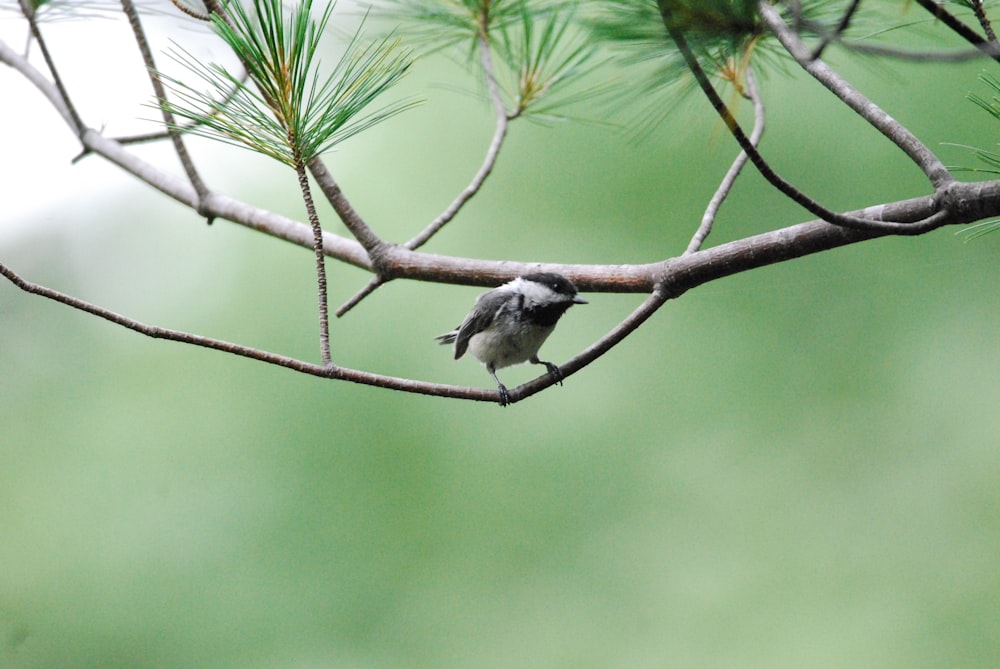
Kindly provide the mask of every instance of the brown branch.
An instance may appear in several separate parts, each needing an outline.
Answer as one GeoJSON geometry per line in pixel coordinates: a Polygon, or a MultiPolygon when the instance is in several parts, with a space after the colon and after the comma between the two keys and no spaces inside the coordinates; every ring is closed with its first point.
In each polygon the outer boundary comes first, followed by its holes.
{"type": "Polygon", "coordinates": [[[990,48],[989,42],[949,12],[940,4],[932,0],[917,0],[918,4],[949,28],[965,40],[1000,63],[1000,55],[990,48]]]}
{"type": "Polygon", "coordinates": [[[28,20],[31,32],[39,47],[51,75],[63,108],[71,121],[71,126],[78,136],[83,132],[86,127],[71,101],[67,90],[59,74],[52,56],[43,37],[37,22],[36,11],[28,4],[27,0],[18,0],[24,17],[28,20]]]}
{"type": "Polygon", "coordinates": [[[979,59],[989,55],[1000,55],[1000,46],[993,44],[987,45],[980,49],[971,49],[948,51],[909,50],[874,44],[869,44],[858,42],[850,42],[839,40],[838,44],[848,50],[857,53],[890,58],[903,61],[921,62],[958,63],[979,59]]]}
{"type": "MultiPolygon", "coordinates": [[[[847,29],[854,15],[860,4],[860,0],[851,0],[850,5],[846,8],[833,32],[822,36],[820,42],[813,50],[811,54],[811,59],[814,60],[821,58],[823,52],[832,40],[839,40],[847,29]]],[[[799,13],[796,11],[796,18],[797,24],[800,19],[799,13]]]]}
{"type": "Polygon", "coordinates": [[[496,78],[488,40],[481,34],[479,40],[481,66],[486,79],[496,119],[495,130],[482,164],[470,183],[443,212],[422,231],[403,245],[407,248],[416,249],[424,244],[445,225],[451,221],[468,201],[477,194],[492,171],[497,161],[511,118],[506,109],[496,78]]]}
{"type": "MultiPolygon", "coordinates": [[[[301,193],[306,207],[307,215],[313,234],[313,249],[315,257],[317,281],[318,307],[320,350],[322,365],[329,366],[332,362],[330,344],[327,287],[327,279],[325,267],[325,256],[323,246],[323,233],[312,196],[305,165],[300,156],[296,155],[296,172],[301,193]]],[[[295,138],[290,136],[290,144],[294,146],[296,142],[295,138]]]]}
{"type": "MultiPolygon", "coordinates": [[[[643,304],[607,334],[561,367],[562,377],[573,374],[606,353],[636,329],[667,301],[705,283],[755,268],[874,238],[878,234],[841,228],[821,221],[813,221],[714,247],[710,249],[647,265],[617,267],[597,266],[593,273],[587,266],[538,265],[531,269],[562,271],[583,289],[592,290],[601,284],[595,272],[600,271],[618,282],[602,286],[606,290],[641,292],[644,286],[653,291],[643,304]]],[[[267,351],[180,331],[148,325],[52,289],[29,282],[1,263],[0,272],[20,289],[89,313],[147,336],[200,346],[284,367],[316,376],[423,394],[481,401],[496,401],[495,390],[466,388],[388,376],[340,367],[336,365],[317,365],[267,351]]],[[[951,202],[949,210],[960,214],[967,222],[1000,212],[1000,181],[967,184],[956,184],[945,192],[951,202]]],[[[898,220],[918,219],[936,206],[928,197],[871,207],[857,214],[876,219],[885,216],[898,220]]],[[[509,391],[511,401],[518,401],[539,392],[554,382],[551,375],[547,374],[509,391]]],[[[399,249],[408,256],[426,255],[406,249],[399,249]]],[[[439,274],[435,278],[440,281],[449,278],[439,274]]]]}
{"type": "MultiPolygon", "coordinates": [[[[407,249],[416,249],[424,244],[454,218],[465,204],[477,194],[496,164],[511,118],[506,109],[499,87],[496,82],[493,64],[488,39],[481,33],[478,38],[480,47],[481,65],[487,81],[496,119],[495,130],[482,164],[470,183],[440,215],[418,234],[403,245],[407,249]]],[[[361,289],[337,309],[336,316],[341,317],[388,281],[383,275],[376,275],[361,289]]]]}
{"type": "Polygon", "coordinates": [[[496,400],[496,389],[477,389],[419,381],[361,371],[335,365],[318,365],[279,354],[226,341],[185,332],[146,324],[69,295],[26,280],[0,262],[0,273],[20,289],[30,294],[37,295],[93,315],[151,338],[169,340],[219,351],[282,367],[317,377],[346,381],[389,389],[442,397],[492,402],[496,400]]]}
{"type": "Polygon", "coordinates": [[[210,21],[210,14],[200,12],[184,4],[182,0],[169,0],[178,10],[192,18],[203,21],[210,21]]]}
{"type": "Polygon", "coordinates": [[[671,3],[667,0],[659,0],[659,7],[664,25],[698,84],[732,135],[761,175],[780,192],[810,212],[826,221],[846,228],[883,234],[915,235],[924,233],[943,225],[947,219],[946,212],[933,212],[924,220],[908,223],[897,221],[874,221],[835,212],[824,206],[801,191],[774,170],[752,143],[705,73],[682,31],[675,26],[672,16],[671,3]]]}
{"type": "MultiPolygon", "coordinates": [[[[716,191],[709,202],[698,229],[690,241],[685,253],[693,253],[699,250],[711,231],[718,211],[731,190],[748,159],[746,151],[741,151],[733,162],[716,191]]],[[[765,109],[754,78],[752,70],[747,69],[746,96],[751,100],[754,108],[754,125],[749,139],[753,146],[758,146],[762,137],[765,127],[765,109]]]]}
{"type": "Polygon", "coordinates": [[[368,254],[373,266],[377,267],[382,251],[387,245],[369,226],[354,208],[331,175],[322,159],[317,156],[308,161],[307,166],[327,200],[343,223],[368,254]]]}
{"type": "Polygon", "coordinates": [[[762,0],[758,4],[758,10],[762,20],[801,67],[823,85],[840,100],[902,150],[925,174],[936,189],[954,180],[954,178],[937,156],[912,133],[865,96],[823,62],[814,58],[799,36],[784,21],[768,0],[762,0]]]}
{"type": "MultiPolygon", "coordinates": [[[[127,17],[144,63],[167,129],[167,133],[184,171],[199,197],[199,202],[203,202],[209,194],[209,190],[201,178],[185,145],[183,138],[176,128],[176,120],[173,114],[165,105],[167,97],[165,88],[157,72],[155,60],[140,19],[132,0],[121,0],[123,10],[127,17]]],[[[196,210],[204,215],[200,203],[196,210]]],[[[210,217],[207,222],[212,222],[210,217]]]]}
{"type": "Polygon", "coordinates": [[[997,36],[986,13],[985,9],[981,0],[971,0],[970,4],[975,15],[986,36],[988,42],[993,45],[997,44],[997,36]]]}

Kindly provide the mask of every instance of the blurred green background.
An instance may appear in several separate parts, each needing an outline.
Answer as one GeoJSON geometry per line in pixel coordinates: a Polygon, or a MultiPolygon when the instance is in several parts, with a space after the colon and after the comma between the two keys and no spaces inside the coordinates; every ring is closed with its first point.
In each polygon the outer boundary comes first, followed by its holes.
{"type": "MultiPolygon", "coordinates": [[[[0,667],[313,668],[996,667],[1000,661],[1000,266],[1000,234],[966,243],[950,229],[920,238],[879,240],[744,274],[694,290],[665,308],[611,353],[559,386],[509,408],[416,396],[306,377],[251,361],[142,336],[0,285],[0,667]]],[[[38,207],[29,232],[2,244],[3,261],[27,277],[145,321],[316,360],[312,255],[221,220],[210,228],[180,207],[90,158],[73,169],[124,184],[98,199],[38,207]]],[[[735,150],[705,102],[693,96],[647,136],[594,124],[516,125],[490,185],[427,250],[476,257],[575,262],[642,263],[681,253],[735,150]]],[[[431,59],[417,68],[404,86],[428,102],[332,153],[327,162],[358,209],[389,239],[405,240],[443,209],[476,169],[493,127],[487,104],[438,84],[472,86],[453,62],[431,59]]],[[[917,170],[809,81],[772,74],[763,83],[770,111],[765,153],[781,172],[831,207],[848,209],[928,192],[917,170]]],[[[431,339],[459,322],[479,289],[394,282],[333,325],[334,360],[346,366],[442,382],[490,386],[490,378],[473,360],[455,361],[431,339]]],[[[833,58],[855,82],[953,164],[975,164],[971,154],[943,142],[991,147],[997,125],[965,99],[984,64],[882,66],[833,58]]],[[[241,152],[195,144],[209,183],[217,189],[302,219],[293,175],[241,152]]],[[[809,219],[748,172],[724,210],[710,245],[809,219]]],[[[642,297],[589,294],[590,305],[571,310],[542,352],[563,362],[616,324],[642,297]]],[[[363,272],[329,263],[332,304],[339,304],[367,281],[363,272]]],[[[517,368],[501,373],[509,386],[531,378],[537,370],[517,368]]]]}

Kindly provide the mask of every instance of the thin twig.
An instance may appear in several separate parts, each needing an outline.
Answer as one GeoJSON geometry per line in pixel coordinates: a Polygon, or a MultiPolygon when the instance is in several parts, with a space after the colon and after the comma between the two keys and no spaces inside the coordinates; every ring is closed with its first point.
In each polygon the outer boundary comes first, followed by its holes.
{"type": "MultiPolygon", "coordinates": [[[[604,285],[604,289],[623,290],[622,278],[632,274],[641,279],[634,287],[652,286],[653,294],[634,312],[611,331],[562,367],[564,376],[574,373],[607,352],[640,325],[666,301],[702,284],[751,269],[874,238],[880,235],[833,226],[821,221],[813,221],[644,266],[542,266],[535,269],[561,271],[586,291],[601,287],[597,277],[599,271],[617,283],[604,285]]],[[[147,336],[196,345],[250,358],[320,377],[343,380],[403,391],[479,401],[495,401],[495,390],[464,388],[386,376],[329,365],[315,365],[262,350],[179,331],[150,326],[51,289],[28,282],[0,263],[0,273],[26,292],[42,296],[95,315],[147,336]]],[[[948,208],[963,219],[954,222],[977,220],[1000,212],[1000,181],[951,185],[946,193],[957,205],[948,208]]],[[[927,197],[869,208],[859,214],[875,219],[885,216],[898,220],[919,218],[935,206],[927,197]]],[[[547,375],[516,388],[511,394],[514,400],[523,399],[552,384],[547,375]]],[[[427,255],[405,249],[397,249],[406,257],[427,255]]],[[[442,264],[435,262],[438,281],[448,279],[441,272],[442,264]]],[[[517,273],[525,270],[508,262],[504,267],[517,273]]]]}
{"type": "MultiPolygon", "coordinates": [[[[147,39],[146,34],[132,0],[121,0],[123,10],[127,17],[143,60],[166,126],[168,135],[180,162],[200,201],[204,201],[209,196],[209,190],[199,174],[187,149],[182,136],[176,127],[176,120],[173,114],[165,105],[167,98],[166,91],[158,74],[153,54],[147,39]]],[[[204,215],[200,204],[196,209],[204,215]]],[[[207,220],[211,224],[211,217],[207,220]]]]}
{"type": "MultiPolygon", "coordinates": [[[[710,233],[718,212],[747,161],[748,157],[746,151],[741,151],[734,161],[708,204],[698,229],[692,238],[685,252],[689,254],[699,250],[710,233]]],[[[747,69],[746,94],[752,102],[754,111],[754,125],[750,138],[751,144],[756,147],[760,143],[765,127],[765,109],[751,69],[747,69]]]]}
{"type": "Polygon", "coordinates": [[[957,63],[980,59],[990,55],[1000,55],[1000,45],[993,44],[987,45],[979,49],[969,49],[946,51],[909,50],[876,44],[871,44],[853,41],[851,42],[839,40],[837,43],[844,48],[852,52],[896,59],[911,62],[926,62],[957,63]]]}
{"type": "Polygon", "coordinates": [[[52,56],[43,37],[37,22],[35,10],[31,8],[26,0],[18,0],[22,11],[29,24],[31,32],[39,47],[50,73],[63,105],[72,122],[72,127],[78,137],[82,134],[86,127],[74,106],[59,74],[52,56]]]}
{"type": "Polygon", "coordinates": [[[318,377],[345,381],[401,391],[443,397],[490,402],[496,402],[496,389],[480,389],[419,381],[361,371],[335,365],[318,365],[279,354],[230,342],[181,331],[149,325],[69,295],[26,280],[5,265],[0,262],[0,273],[23,291],[55,301],[75,309],[85,312],[149,337],[179,342],[228,353],[318,377]]]}
{"type": "Polygon", "coordinates": [[[181,12],[193,18],[203,21],[210,21],[210,14],[199,12],[188,6],[181,0],[170,0],[171,3],[181,12]]]}
{"type": "Polygon", "coordinates": [[[953,31],[972,45],[978,48],[998,62],[1000,62],[1000,53],[990,49],[989,42],[948,11],[940,4],[932,0],[917,0],[918,4],[953,31]]]}
{"type": "MultiPolygon", "coordinates": [[[[110,137],[112,140],[124,146],[136,145],[161,141],[165,139],[171,139],[171,131],[162,131],[135,135],[110,137]]],[[[239,90],[239,86],[234,86],[219,102],[213,103],[211,115],[219,114],[223,109],[234,97],[239,90]]],[[[182,135],[204,124],[204,119],[199,119],[177,127],[177,132],[182,135]]],[[[85,147],[82,151],[72,159],[72,163],[77,163],[90,155],[90,150],[85,147]]],[[[245,71],[240,80],[241,83],[245,83],[249,76],[245,71]]]]}
{"type": "MultiPolygon", "coordinates": [[[[316,265],[321,359],[324,366],[332,364],[330,344],[328,303],[327,292],[327,280],[325,268],[325,257],[323,243],[323,233],[312,196],[305,165],[300,156],[296,155],[296,172],[300,188],[313,234],[313,247],[316,265]]],[[[294,146],[295,139],[290,137],[290,144],[294,146]]]]}
{"type": "Polygon", "coordinates": [[[658,0],[664,24],[696,81],[733,136],[763,177],[775,188],[808,211],[830,223],[847,228],[887,234],[912,235],[922,234],[945,224],[949,217],[947,211],[936,211],[924,220],[904,224],[896,221],[874,221],[841,214],[828,209],[802,192],[776,172],[756,149],[712,84],[683,34],[674,24],[671,14],[670,3],[666,0],[658,0]]]}
{"type": "MultiPolygon", "coordinates": [[[[819,43],[812,52],[811,57],[812,60],[819,59],[827,46],[834,40],[840,40],[843,34],[847,29],[854,15],[860,4],[860,0],[852,0],[851,4],[847,8],[842,15],[838,24],[832,33],[823,35],[819,43]]],[[[798,12],[795,17],[798,19],[798,12]]]]}
{"type": "Polygon", "coordinates": [[[476,195],[495,166],[503,142],[507,133],[510,117],[506,109],[503,98],[496,80],[488,39],[481,35],[479,40],[482,69],[485,75],[496,119],[495,130],[482,164],[470,183],[438,217],[417,235],[404,244],[405,248],[416,249],[423,245],[446,224],[452,220],[466,202],[476,195]]]}
{"type": "Polygon", "coordinates": [[[763,21],[785,48],[804,69],[838,98],[903,151],[925,174],[935,189],[955,179],[933,152],[908,130],[861,93],[822,61],[813,59],[799,35],[791,30],[768,0],[762,0],[757,5],[763,21]]]}
{"type": "Polygon", "coordinates": [[[652,293],[628,316],[605,335],[568,361],[559,367],[559,375],[545,374],[517,387],[508,390],[509,401],[513,403],[531,396],[558,382],[557,379],[564,379],[592,363],[617,345],[638,328],[671,298],[679,296],[666,289],[663,284],[658,284],[652,293]]]}
{"type": "Polygon", "coordinates": [[[984,8],[981,0],[971,0],[972,9],[983,30],[989,44],[997,44],[997,37],[993,29],[990,21],[984,8]]]}
{"type": "MultiPolygon", "coordinates": [[[[575,373],[607,352],[638,327],[669,299],[675,298],[695,287],[737,273],[873,238],[880,235],[833,226],[821,221],[812,221],[645,266],[611,267],[612,275],[619,278],[639,268],[654,291],[640,307],[603,337],[561,367],[564,377],[575,373]]],[[[280,366],[316,376],[423,394],[481,401],[496,401],[496,390],[458,387],[381,375],[331,365],[317,365],[258,349],[180,331],[148,325],[60,292],[30,282],[0,263],[0,273],[21,289],[97,316],[147,336],[200,346],[280,366]]],[[[972,221],[1000,212],[1000,181],[955,185],[954,199],[971,204],[969,211],[954,208],[972,221]]],[[[921,217],[932,206],[925,197],[870,208],[860,213],[874,218],[889,216],[899,220],[921,217]]],[[[584,289],[598,286],[593,271],[608,266],[576,267],[545,266],[544,269],[558,269],[584,289]]],[[[521,400],[552,384],[546,374],[511,391],[511,400],[521,400]]],[[[421,255],[405,249],[406,254],[421,255]]]]}
{"type": "MultiPolygon", "coordinates": [[[[416,250],[453,219],[467,202],[477,194],[495,166],[512,117],[507,111],[496,78],[488,41],[481,33],[478,38],[480,47],[481,63],[487,82],[496,119],[495,130],[482,164],[470,183],[441,214],[417,235],[406,242],[403,247],[416,250]]],[[[361,289],[339,307],[336,312],[336,316],[341,317],[387,282],[386,278],[377,274],[361,289]]]]}
{"type": "Polygon", "coordinates": [[[377,265],[382,248],[386,245],[370,227],[350,203],[326,167],[321,158],[317,156],[308,161],[307,166],[314,179],[340,219],[348,230],[367,252],[372,261],[373,265],[377,265]]]}

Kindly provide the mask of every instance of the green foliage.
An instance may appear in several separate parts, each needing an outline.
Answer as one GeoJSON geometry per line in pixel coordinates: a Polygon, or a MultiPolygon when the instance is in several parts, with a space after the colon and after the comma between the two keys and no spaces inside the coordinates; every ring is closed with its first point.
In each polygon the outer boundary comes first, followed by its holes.
{"type": "MultiPolygon", "coordinates": [[[[72,20],[102,18],[112,18],[120,16],[122,8],[120,0],[26,0],[27,6],[35,12],[35,18],[39,21],[48,22],[60,20],[72,20]]],[[[164,13],[163,3],[152,0],[132,0],[138,11],[145,14],[164,13]]],[[[0,12],[9,11],[18,15],[22,14],[22,9],[18,0],[10,0],[6,2],[0,2],[0,12]]]]}
{"type": "Polygon", "coordinates": [[[506,72],[501,81],[506,80],[505,90],[513,102],[513,115],[527,114],[533,118],[547,120],[561,118],[558,109],[600,92],[600,86],[584,89],[575,94],[569,93],[567,84],[593,71],[592,58],[597,49],[572,27],[575,17],[573,5],[566,5],[539,16],[533,15],[522,1],[521,21],[502,28],[496,47],[506,72]]]}
{"type": "MultiPolygon", "coordinates": [[[[969,94],[968,99],[983,109],[996,119],[1000,121],[1000,79],[988,73],[982,73],[979,78],[992,90],[992,94],[989,98],[974,94],[969,94]]],[[[971,148],[979,159],[991,167],[988,169],[965,168],[963,171],[1000,174],[1000,153],[980,148],[971,148]]],[[[961,231],[967,241],[981,237],[1000,230],[1000,220],[991,220],[978,223],[961,231]]]]}
{"type": "Polygon", "coordinates": [[[382,14],[402,25],[401,31],[429,52],[452,48],[463,55],[501,88],[510,118],[524,116],[535,120],[548,121],[564,118],[562,110],[572,104],[599,94],[604,86],[598,85],[574,90],[574,84],[594,70],[593,57],[598,48],[579,27],[576,2],[540,2],[528,0],[467,0],[435,2],[420,0],[385,0],[380,7],[382,14]],[[492,62],[485,64],[480,61],[483,44],[489,46],[492,62]]]}
{"type": "Polygon", "coordinates": [[[287,13],[280,0],[253,0],[253,14],[239,2],[227,2],[228,21],[213,14],[213,24],[220,37],[232,48],[246,68],[251,84],[217,64],[202,64],[182,49],[174,56],[207,86],[207,92],[180,80],[162,75],[178,101],[163,101],[163,106],[180,118],[194,122],[193,133],[247,147],[293,166],[297,158],[306,161],[332,148],[336,144],[411,106],[412,102],[396,102],[364,116],[364,109],[401,78],[409,66],[409,55],[398,48],[398,40],[388,37],[362,46],[360,28],[331,73],[324,78],[318,69],[317,49],[333,8],[331,2],[316,21],[310,15],[312,0],[305,0],[287,13]]]}
{"type": "Polygon", "coordinates": [[[983,97],[975,94],[969,94],[969,99],[996,118],[1000,120],[1000,80],[995,76],[987,73],[980,75],[980,80],[992,89],[993,93],[989,99],[983,97]]]}
{"type": "Polygon", "coordinates": [[[481,38],[490,40],[494,32],[522,22],[526,14],[535,17],[548,11],[555,4],[551,2],[529,2],[525,0],[443,0],[432,2],[424,0],[384,0],[378,5],[379,13],[392,18],[403,26],[408,37],[421,44],[429,51],[458,46],[466,48],[471,56],[476,53],[476,43],[481,38]]]}

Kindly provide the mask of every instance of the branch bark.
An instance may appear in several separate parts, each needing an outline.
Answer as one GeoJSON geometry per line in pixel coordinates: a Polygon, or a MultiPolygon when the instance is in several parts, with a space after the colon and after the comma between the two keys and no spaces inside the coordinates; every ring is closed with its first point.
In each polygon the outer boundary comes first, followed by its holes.
{"type": "MultiPolygon", "coordinates": [[[[967,184],[953,180],[919,141],[897,128],[897,124],[801,51],[801,45],[767,3],[762,3],[761,13],[801,63],[863,117],[881,129],[923,167],[935,189],[932,195],[881,204],[838,215],[814,204],[821,218],[701,250],[706,227],[684,255],[643,264],[564,264],[480,259],[424,253],[414,248],[450,220],[480,187],[492,168],[510,118],[496,89],[492,88],[498,124],[483,164],[471,183],[430,227],[406,244],[394,244],[379,237],[356,211],[319,157],[308,161],[307,167],[354,239],[320,230],[310,209],[312,227],[215,192],[201,192],[189,181],[168,174],[113,140],[86,126],[75,114],[59,82],[49,80],[0,40],[0,60],[25,76],[48,98],[80,140],[84,150],[100,156],[177,201],[207,216],[227,220],[315,251],[321,276],[325,256],[371,271],[376,282],[400,278],[491,287],[527,273],[542,271],[557,272],[570,278],[583,292],[643,293],[647,297],[628,317],[560,368],[563,378],[577,372],[617,345],[670,300],[708,282],[768,265],[891,234],[921,234],[941,225],[964,224],[1000,214],[1000,180],[967,184]]],[[[86,312],[145,335],[223,351],[317,376],[424,394],[483,401],[496,401],[494,389],[473,389],[395,377],[342,367],[331,363],[327,336],[320,366],[271,352],[140,322],[69,295],[28,281],[3,264],[0,273],[22,290],[86,312]]],[[[705,89],[750,158],[763,172],[770,169],[755,149],[764,118],[758,107],[758,127],[753,138],[746,138],[709,83],[705,89]]],[[[553,384],[553,376],[546,374],[509,391],[511,401],[521,400],[553,384]]],[[[320,280],[321,320],[325,318],[325,282],[320,280]]],[[[306,171],[299,169],[300,183],[308,193],[306,171]]],[[[694,61],[692,71],[708,80],[694,61]]],[[[483,60],[489,77],[488,47],[483,60]]],[[[705,217],[710,221],[717,207],[710,208],[705,217]]],[[[683,34],[675,37],[683,50],[683,34]]],[[[726,192],[731,184],[727,180],[720,192],[726,192]]]]}

